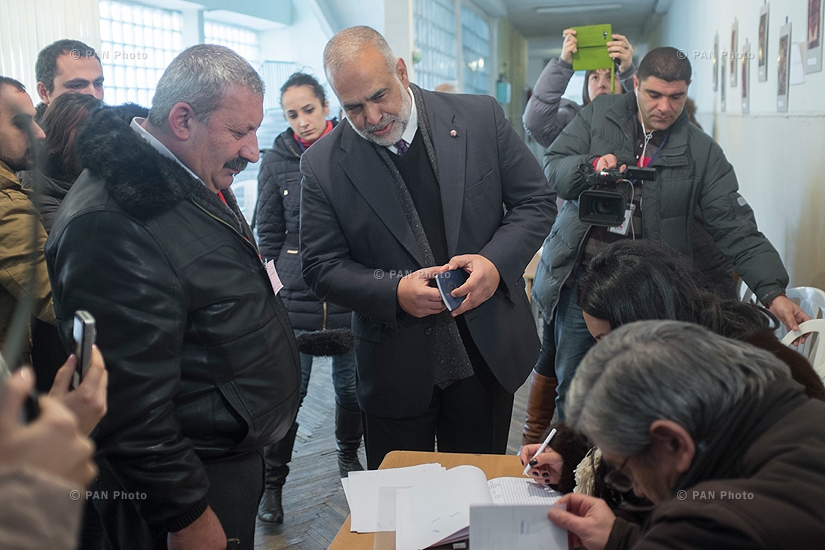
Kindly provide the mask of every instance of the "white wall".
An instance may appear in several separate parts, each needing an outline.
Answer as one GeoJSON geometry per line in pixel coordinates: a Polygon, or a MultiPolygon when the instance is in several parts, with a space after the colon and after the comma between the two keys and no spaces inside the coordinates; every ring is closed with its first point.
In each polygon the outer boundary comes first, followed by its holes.
{"type": "MultiPolygon", "coordinates": [[[[789,86],[789,113],[776,113],[778,32],[788,16],[793,25],[791,42],[803,41],[807,34],[807,0],[772,0],[770,4],[768,43],[768,81],[759,83],[756,59],[751,60],[750,91],[750,114],[741,114],[741,82],[733,89],[727,81],[727,113],[720,113],[720,92],[714,92],[712,82],[712,61],[708,59],[692,59],[694,76],[690,92],[697,104],[700,122],[719,142],[736,171],[743,194],[754,208],[760,228],[779,251],[791,275],[791,286],[815,286],[825,289],[825,142],[825,72],[807,74],[805,84],[789,86]]],[[[759,12],[764,0],[693,0],[689,1],[675,2],[650,41],[650,46],[667,45],[683,49],[693,58],[693,51],[712,51],[715,33],[719,33],[720,49],[729,49],[734,18],[739,19],[739,51],[747,39],[756,50],[759,12]]]]}
{"type": "Polygon", "coordinates": [[[412,0],[384,0],[384,20],[383,28],[376,28],[386,39],[395,56],[403,58],[408,69],[410,79],[415,81],[414,66],[412,60],[413,40],[414,42],[413,30],[414,22],[412,0]]]}
{"type": "Polygon", "coordinates": [[[297,1],[294,4],[294,15],[293,24],[287,27],[260,32],[260,47],[262,58],[266,60],[294,62],[299,68],[304,67],[311,70],[320,80],[324,80],[322,64],[323,49],[332,34],[330,27],[318,19],[319,12],[313,8],[313,2],[297,1]]]}

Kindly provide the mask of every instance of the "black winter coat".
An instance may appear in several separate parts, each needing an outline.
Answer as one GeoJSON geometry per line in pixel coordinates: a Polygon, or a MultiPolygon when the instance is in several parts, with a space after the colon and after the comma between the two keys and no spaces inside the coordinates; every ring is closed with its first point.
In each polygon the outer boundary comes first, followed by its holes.
{"type": "Polygon", "coordinates": [[[33,170],[18,173],[22,186],[28,189],[36,190],[36,205],[41,216],[44,228],[47,234],[50,232],[59,207],[71,187],[72,183],[49,177],[41,173],[37,173],[33,170]]]}
{"type": "Polygon", "coordinates": [[[302,151],[295,139],[293,129],[288,129],[276,137],[272,150],[264,155],[258,178],[258,198],[255,217],[261,253],[265,260],[273,259],[276,263],[276,269],[284,287],[280,292],[293,327],[304,330],[349,327],[351,322],[351,311],[339,306],[319,300],[302,279],[298,237],[299,233],[301,180],[300,163],[302,151]]]}
{"type": "MultiPolygon", "coordinates": [[[[77,309],[89,310],[97,321],[97,341],[109,368],[108,412],[94,432],[101,475],[94,489],[143,493],[147,497],[130,501],[146,522],[175,532],[203,513],[209,481],[202,463],[258,449],[281,439],[295,418],[300,374],[297,348],[283,303],[273,291],[249,229],[230,191],[225,191],[226,205],[175,161],[164,157],[128,126],[131,119],[110,108],[103,108],[92,115],[79,134],[79,159],[86,168],[64,199],[45,248],[58,325],[64,343],[71,342],[72,316],[77,309]]],[[[106,526],[114,520],[103,516],[106,526]]]]}

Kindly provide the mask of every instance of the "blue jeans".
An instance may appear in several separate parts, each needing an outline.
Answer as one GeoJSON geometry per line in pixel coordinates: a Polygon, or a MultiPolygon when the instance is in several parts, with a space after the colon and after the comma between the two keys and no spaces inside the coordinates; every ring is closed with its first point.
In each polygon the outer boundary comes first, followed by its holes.
{"type": "MultiPolygon", "coordinates": [[[[356,362],[355,351],[351,350],[348,354],[332,357],[332,377],[336,403],[343,408],[351,412],[361,413],[357,400],[355,386],[356,382],[356,362]]],[[[300,352],[301,372],[301,384],[298,403],[302,402],[307,393],[314,357],[300,352]]],[[[293,329],[296,337],[304,331],[298,329],[293,329]]]]}
{"type": "MultiPolygon", "coordinates": [[[[554,319],[554,329],[556,350],[555,363],[555,370],[558,381],[556,404],[557,415],[560,420],[564,420],[564,402],[572,380],[580,362],[596,341],[589,332],[583,318],[582,311],[577,302],[578,278],[573,283],[564,285],[561,290],[559,300],[554,319]]],[[[570,277],[576,277],[578,273],[574,272],[570,277]]]]}

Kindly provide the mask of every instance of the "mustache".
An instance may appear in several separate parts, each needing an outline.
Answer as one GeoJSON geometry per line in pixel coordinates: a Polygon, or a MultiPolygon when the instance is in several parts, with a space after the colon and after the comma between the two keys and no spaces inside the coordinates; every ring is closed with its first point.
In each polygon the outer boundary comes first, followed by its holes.
{"type": "Polygon", "coordinates": [[[240,172],[244,170],[248,166],[248,161],[241,157],[237,157],[225,163],[224,167],[240,172]]]}
{"type": "Polygon", "coordinates": [[[370,124],[365,124],[364,131],[368,132],[372,132],[376,130],[382,129],[392,122],[399,122],[400,118],[396,116],[385,115],[380,119],[378,123],[374,125],[370,124]]]}

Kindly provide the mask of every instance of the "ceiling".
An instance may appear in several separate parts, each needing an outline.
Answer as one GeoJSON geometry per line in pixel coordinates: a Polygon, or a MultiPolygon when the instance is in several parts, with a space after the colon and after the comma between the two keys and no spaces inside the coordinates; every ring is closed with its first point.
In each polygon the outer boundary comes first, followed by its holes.
{"type": "MultiPolygon", "coordinates": [[[[562,42],[562,31],[568,27],[594,24],[611,23],[615,31],[626,35],[633,44],[646,43],[652,30],[670,7],[674,0],[471,0],[491,17],[508,19],[513,25],[529,42],[529,57],[547,59],[560,53],[562,42]],[[552,9],[551,13],[539,13],[536,8],[552,9]]],[[[366,24],[380,29],[384,22],[386,5],[394,5],[390,0],[305,0],[315,4],[330,23],[332,33],[352,25],[366,24]]]]}
{"type": "Polygon", "coordinates": [[[646,42],[651,29],[668,10],[674,0],[585,0],[576,2],[575,0],[499,0],[506,11],[506,17],[513,25],[530,43],[530,56],[546,58],[560,54],[563,30],[572,26],[611,23],[615,32],[626,35],[632,43],[646,42]]]}

